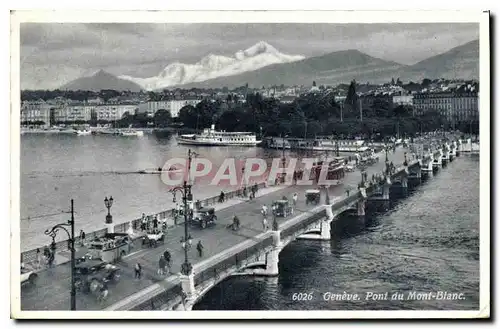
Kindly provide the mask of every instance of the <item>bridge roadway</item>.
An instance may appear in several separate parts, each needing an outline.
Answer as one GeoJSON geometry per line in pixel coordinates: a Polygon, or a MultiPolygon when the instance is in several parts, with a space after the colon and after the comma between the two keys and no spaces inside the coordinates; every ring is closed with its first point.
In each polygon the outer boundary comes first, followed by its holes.
{"type": "MultiPolygon", "coordinates": [[[[304,186],[287,186],[280,190],[260,196],[253,200],[245,202],[217,211],[218,220],[216,225],[203,230],[195,228],[190,228],[190,233],[193,238],[193,247],[189,252],[189,257],[192,265],[213,256],[263,232],[260,210],[262,205],[267,204],[269,207],[273,200],[281,199],[284,195],[288,196],[297,191],[299,198],[295,215],[306,212],[315,206],[305,206],[304,191],[312,187],[304,186]],[[240,230],[235,232],[226,228],[235,214],[240,218],[241,226],[240,230]],[[203,257],[198,257],[197,252],[194,247],[200,239],[204,247],[203,257]]],[[[160,255],[168,249],[172,256],[172,273],[178,273],[184,258],[184,253],[179,240],[184,234],[184,226],[180,225],[166,232],[165,244],[160,245],[156,248],[141,249],[136,241],[136,250],[117,263],[121,269],[121,276],[119,282],[109,284],[109,294],[107,299],[100,304],[94,296],[77,292],[77,310],[100,310],[120,301],[131,295],[167,278],[157,275],[158,262],[160,255]],[[141,279],[134,279],[134,265],[138,262],[142,265],[143,271],[141,279]]],[[[69,310],[70,302],[70,267],[67,263],[39,272],[39,278],[35,286],[26,285],[21,288],[21,310],[69,310]]],[[[352,190],[357,189],[357,184],[362,180],[359,170],[351,173],[346,173],[343,184],[329,189],[330,199],[345,195],[347,187],[352,190]]],[[[379,153],[380,161],[367,168],[368,178],[375,173],[382,173],[385,166],[385,152],[379,153]]],[[[389,159],[397,166],[403,164],[405,148],[398,147],[395,153],[389,151],[389,159]]],[[[278,224],[293,218],[278,218],[278,224]]],[[[326,196],[322,193],[322,203],[326,196]]],[[[269,225],[273,224],[271,218],[269,225]]]]}

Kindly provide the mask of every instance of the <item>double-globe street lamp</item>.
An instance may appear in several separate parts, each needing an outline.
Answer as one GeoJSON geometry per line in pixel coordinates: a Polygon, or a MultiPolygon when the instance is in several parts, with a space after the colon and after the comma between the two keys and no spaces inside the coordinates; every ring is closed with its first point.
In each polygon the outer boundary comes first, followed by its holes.
{"type": "Polygon", "coordinates": [[[71,219],[65,223],[61,223],[54,226],[50,229],[47,229],[44,233],[52,238],[51,249],[54,254],[56,247],[55,238],[60,229],[64,230],[68,236],[68,247],[71,252],[71,279],[70,302],[70,310],[76,310],[76,298],[75,275],[75,268],[76,264],[75,259],[75,241],[74,226],[75,222],[74,217],[74,203],[72,198],[71,200],[71,219]],[[70,227],[70,232],[69,230],[65,227],[70,227]]]}
{"type": "Polygon", "coordinates": [[[110,208],[112,207],[113,203],[113,198],[111,195],[110,198],[105,197],[104,202],[105,205],[108,211],[107,215],[106,216],[105,223],[108,224],[112,224],[112,216],[110,213],[110,208]]]}

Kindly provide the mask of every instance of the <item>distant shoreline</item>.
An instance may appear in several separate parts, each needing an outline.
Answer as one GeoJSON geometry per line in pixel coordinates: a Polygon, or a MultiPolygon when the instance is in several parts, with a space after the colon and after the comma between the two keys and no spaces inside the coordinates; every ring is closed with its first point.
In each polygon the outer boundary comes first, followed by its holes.
{"type": "MultiPolygon", "coordinates": [[[[138,131],[142,131],[146,133],[153,133],[154,131],[163,132],[167,131],[170,132],[178,130],[178,128],[171,127],[161,128],[108,128],[92,127],[89,129],[93,132],[99,132],[105,130],[116,130],[120,131],[127,130],[138,131]]],[[[68,130],[44,129],[22,129],[21,127],[20,132],[22,134],[76,134],[77,130],[68,129],[68,130]]]]}

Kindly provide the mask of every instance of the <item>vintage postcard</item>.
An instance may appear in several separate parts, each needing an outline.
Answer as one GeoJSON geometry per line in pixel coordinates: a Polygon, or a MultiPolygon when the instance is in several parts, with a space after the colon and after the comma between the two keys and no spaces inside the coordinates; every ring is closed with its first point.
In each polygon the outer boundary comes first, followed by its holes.
{"type": "Polygon", "coordinates": [[[13,11],[11,15],[11,317],[18,319],[36,318],[277,319],[308,318],[486,318],[490,316],[489,212],[490,156],[489,13],[480,11],[266,12],[187,12],[13,11]]]}

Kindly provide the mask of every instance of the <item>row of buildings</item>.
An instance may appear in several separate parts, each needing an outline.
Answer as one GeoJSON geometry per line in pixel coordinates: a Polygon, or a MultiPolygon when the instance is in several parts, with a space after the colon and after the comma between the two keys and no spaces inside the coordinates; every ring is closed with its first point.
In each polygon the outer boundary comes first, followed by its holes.
{"type": "MultiPolygon", "coordinates": [[[[362,109],[369,109],[373,107],[376,102],[383,102],[391,109],[400,106],[407,106],[413,109],[413,115],[421,115],[428,111],[435,111],[441,113],[450,123],[479,121],[479,93],[476,87],[471,85],[460,86],[452,88],[433,88],[411,93],[397,88],[383,91],[373,91],[366,93],[358,93],[358,99],[359,101],[358,106],[362,109]]],[[[336,96],[335,99],[341,106],[345,103],[346,96],[336,96]]]]}
{"type": "MultiPolygon", "coordinates": [[[[78,103],[64,99],[42,100],[22,103],[21,110],[21,125],[27,125],[34,124],[42,126],[47,126],[61,123],[76,122],[103,121],[110,122],[120,120],[125,114],[144,113],[151,118],[158,110],[167,110],[173,118],[178,117],[181,109],[186,106],[196,106],[203,98],[194,94],[181,99],[149,101],[129,97],[125,99],[113,99],[105,102],[101,99],[90,100],[84,103],[78,103]]],[[[444,115],[449,122],[467,122],[479,120],[479,86],[475,83],[462,82],[444,83],[438,81],[424,89],[412,92],[397,85],[385,85],[366,88],[361,85],[357,93],[359,101],[357,105],[362,109],[370,109],[382,101],[390,109],[401,105],[410,106],[413,110],[413,115],[420,115],[428,111],[437,111],[444,115]]],[[[277,98],[283,103],[293,103],[306,89],[306,93],[322,97],[326,93],[334,93],[336,100],[342,107],[345,103],[346,95],[330,87],[316,86],[314,82],[312,87],[305,88],[301,86],[273,88],[268,90],[260,90],[263,96],[277,98]]],[[[221,95],[214,95],[204,98],[219,99],[229,102],[245,102],[245,94],[227,94],[221,95]]]]}
{"type": "Polygon", "coordinates": [[[173,118],[178,116],[181,108],[187,105],[196,106],[201,100],[191,100],[152,101],[135,104],[131,104],[127,102],[120,104],[105,104],[101,102],[88,102],[82,103],[70,102],[66,102],[59,100],[45,101],[41,100],[28,102],[28,101],[23,102],[21,106],[21,125],[35,125],[47,127],[52,125],[64,123],[80,123],[92,121],[109,122],[118,121],[127,113],[131,115],[138,113],[145,113],[152,118],[158,110],[167,110],[173,118]]]}

